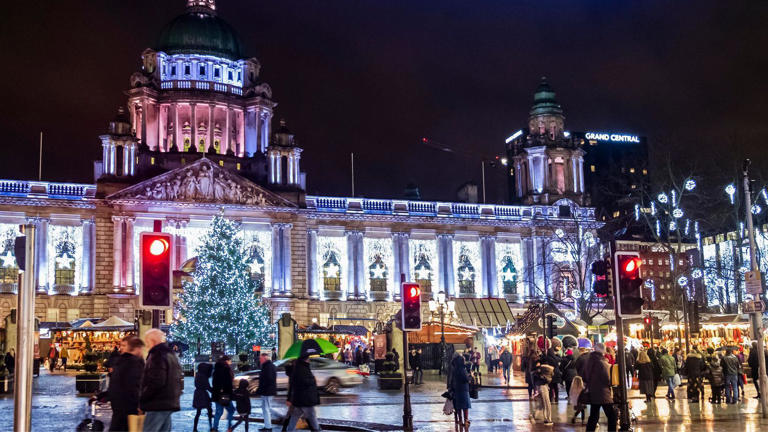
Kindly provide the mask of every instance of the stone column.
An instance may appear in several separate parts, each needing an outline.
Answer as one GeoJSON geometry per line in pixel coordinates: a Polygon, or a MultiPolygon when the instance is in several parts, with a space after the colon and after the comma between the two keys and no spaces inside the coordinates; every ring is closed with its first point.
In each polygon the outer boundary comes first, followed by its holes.
{"type": "Polygon", "coordinates": [[[447,296],[451,297],[455,296],[454,285],[454,281],[455,277],[454,273],[453,254],[453,234],[438,234],[438,265],[440,276],[440,290],[445,292],[447,296]]]}
{"type": "Polygon", "coordinates": [[[281,248],[281,244],[283,239],[279,229],[282,224],[276,223],[272,225],[272,286],[269,291],[269,296],[275,295],[279,293],[283,292],[283,252],[281,248]]]}
{"type": "MultiPolygon", "coordinates": [[[[230,124],[231,110],[228,105],[224,107],[225,121],[224,129],[222,135],[222,142],[221,153],[226,154],[230,149],[230,138],[231,130],[230,124]]],[[[231,150],[236,154],[235,150],[233,149],[231,150]]]]}
{"type": "Polygon", "coordinates": [[[315,228],[310,228],[307,233],[308,237],[307,246],[307,288],[309,297],[315,299],[319,298],[318,270],[317,257],[317,242],[318,230],[315,228]]]}
{"type": "Polygon", "coordinates": [[[178,151],[183,151],[182,136],[182,128],[180,122],[178,105],[175,101],[173,104],[173,114],[174,118],[173,125],[173,145],[175,145],[178,151]]]}
{"type": "Polygon", "coordinates": [[[34,224],[36,228],[36,241],[35,248],[36,250],[35,259],[37,267],[37,272],[35,285],[37,292],[44,293],[48,292],[49,283],[48,262],[47,258],[48,234],[48,229],[49,219],[41,217],[28,217],[26,223],[34,224]]]}
{"type": "Polygon", "coordinates": [[[481,254],[482,284],[482,297],[498,297],[496,283],[495,245],[495,236],[491,235],[480,237],[481,254]]]}
{"type": "Polygon", "coordinates": [[[124,286],[123,279],[123,223],[126,217],[122,216],[112,216],[112,220],[114,224],[113,239],[114,268],[113,271],[113,290],[117,292],[124,286]]]}
{"type": "MultiPolygon", "coordinates": [[[[196,103],[190,103],[190,117],[191,119],[190,124],[191,128],[190,130],[191,144],[197,148],[198,145],[197,140],[197,133],[196,110],[196,103]]],[[[200,150],[198,147],[198,151],[200,150]]]]}
{"type": "MultiPolygon", "coordinates": [[[[403,271],[401,269],[401,261],[400,257],[401,251],[400,245],[402,232],[394,232],[391,234],[393,255],[393,265],[390,271],[390,279],[389,284],[391,287],[392,298],[394,299],[397,295],[399,291],[400,275],[403,271]]],[[[406,280],[409,280],[408,275],[406,275],[406,280]]]]}
{"type": "Polygon", "coordinates": [[[135,279],[134,264],[134,229],[135,217],[125,217],[125,241],[124,246],[125,274],[124,278],[126,292],[130,294],[138,293],[137,291],[137,287],[134,280],[135,279]]]}
{"type": "Polygon", "coordinates": [[[110,151],[111,143],[106,142],[102,144],[103,149],[102,164],[102,170],[103,174],[111,174],[110,169],[110,157],[111,153],[110,151]]]}
{"type": "Polygon", "coordinates": [[[258,116],[255,107],[249,107],[243,112],[244,122],[244,137],[245,141],[244,150],[244,156],[252,156],[255,152],[259,150],[259,137],[258,135],[259,131],[258,116]]]}
{"type": "Polygon", "coordinates": [[[213,148],[214,144],[214,137],[215,105],[213,104],[209,104],[209,110],[208,133],[208,139],[206,151],[210,148],[213,148]]]}
{"type": "Polygon", "coordinates": [[[522,271],[524,285],[527,289],[527,299],[522,299],[525,301],[535,298],[536,287],[534,278],[535,272],[534,249],[534,243],[533,238],[522,238],[522,249],[523,273],[522,271]]]}
{"type": "Polygon", "coordinates": [[[141,135],[142,144],[148,145],[147,138],[147,133],[146,129],[147,127],[147,123],[146,114],[147,116],[146,103],[142,99],[140,112],[141,116],[141,135]]]}
{"type": "Polygon", "coordinates": [[[363,233],[359,231],[346,231],[347,243],[347,300],[358,300],[366,298],[365,293],[364,280],[363,247],[362,243],[363,233]]]}
{"type": "Polygon", "coordinates": [[[81,285],[79,288],[79,293],[89,293],[93,292],[93,284],[95,272],[95,268],[94,264],[95,260],[95,253],[94,230],[95,223],[93,218],[88,218],[86,219],[82,219],[82,241],[83,247],[81,267],[81,285]]]}
{"type": "Polygon", "coordinates": [[[281,238],[282,258],[283,262],[282,266],[282,285],[283,289],[281,293],[282,296],[292,296],[292,287],[291,278],[292,274],[291,261],[291,236],[292,224],[288,223],[284,223],[281,228],[282,240],[281,238]]]}

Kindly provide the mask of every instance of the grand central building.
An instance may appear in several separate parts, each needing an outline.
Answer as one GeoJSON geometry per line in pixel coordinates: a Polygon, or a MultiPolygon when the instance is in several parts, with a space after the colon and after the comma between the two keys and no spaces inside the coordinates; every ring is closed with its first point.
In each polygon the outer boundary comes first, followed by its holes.
{"type": "MultiPolygon", "coordinates": [[[[67,321],[83,317],[119,317],[132,322],[138,310],[138,243],[140,233],[153,230],[154,221],[162,221],[162,230],[174,235],[177,276],[194,266],[195,250],[215,214],[240,221],[252,276],[272,307],[274,318],[287,311],[301,324],[324,323],[331,319],[361,319],[367,322],[386,321],[396,309],[401,276],[420,283],[426,299],[442,291],[455,298],[504,298],[515,310],[544,295],[567,297],[572,287],[563,265],[549,272],[551,259],[568,261],[568,254],[557,253],[553,235],[597,228],[593,209],[584,206],[582,152],[561,137],[563,115],[551,107],[533,109],[527,123],[534,126],[518,146],[513,168],[520,170],[516,191],[523,205],[515,206],[350,197],[311,196],[304,194],[306,175],[301,169],[302,149],[284,121],[277,121],[279,109],[270,86],[260,79],[261,62],[247,55],[237,33],[217,14],[214,0],[188,0],[186,10],[162,30],[155,46],[141,52],[142,68],[132,74],[126,102],[99,137],[103,157],[94,163],[95,183],[87,184],[0,180],[0,316],[6,316],[14,306],[18,271],[12,245],[20,224],[31,223],[37,227],[36,315],[43,321],[67,321]]],[[[170,310],[163,318],[166,323],[178,317],[170,310]]]]}

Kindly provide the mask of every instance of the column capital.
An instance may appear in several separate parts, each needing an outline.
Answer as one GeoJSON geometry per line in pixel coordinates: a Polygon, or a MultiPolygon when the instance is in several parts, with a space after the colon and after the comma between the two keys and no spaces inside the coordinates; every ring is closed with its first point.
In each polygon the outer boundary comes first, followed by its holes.
{"type": "Polygon", "coordinates": [[[29,223],[33,224],[46,223],[50,222],[50,218],[38,216],[29,216],[27,217],[26,218],[26,222],[29,223]]]}
{"type": "Polygon", "coordinates": [[[455,234],[451,233],[439,233],[435,236],[439,239],[453,239],[455,236],[455,234]]]}
{"type": "Polygon", "coordinates": [[[311,228],[307,228],[307,233],[314,234],[315,234],[319,233],[319,229],[315,227],[311,228]]]}
{"type": "Polygon", "coordinates": [[[170,217],[166,217],[166,222],[170,225],[176,229],[181,229],[186,228],[186,227],[189,222],[189,218],[170,217]]]}
{"type": "Polygon", "coordinates": [[[93,224],[95,223],[95,219],[92,215],[91,217],[83,218],[81,218],[81,224],[85,225],[88,224],[93,224]]]}
{"type": "Polygon", "coordinates": [[[113,215],[111,219],[112,219],[112,221],[117,223],[122,222],[126,220],[126,216],[118,215],[113,215]]]}
{"type": "Polygon", "coordinates": [[[490,240],[491,241],[495,241],[497,237],[497,235],[495,234],[484,234],[479,236],[479,238],[482,240],[486,240],[486,241],[490,240]]]}
{"type": "Polygon", "coordinates": [[[410,233],[408,232],[392,232],[391,234],[393,238],[398,238],[398,237],[407,239],[410,237],[410,233]]]}
{"type": "Polygon", "coordinates": [[[362,237],[364,233],[362,232],[364,231],[356,230],[345,230],[344,233],[345,236],[350,237],[358,237],[356,236],[362,237]]]}
{"type": "Polygon", "coordinates": [[[126,223],[128,223],[132,224],[135,222],[136,218],[135,216],[123,216],[124,219],[126,223]]]}
{"type": "Polygon", "coordinates": [[[292,223],[273,223],[270,225],[274,228],[281,229],[290,229],[294,226],[293,225],[292,223]]]}

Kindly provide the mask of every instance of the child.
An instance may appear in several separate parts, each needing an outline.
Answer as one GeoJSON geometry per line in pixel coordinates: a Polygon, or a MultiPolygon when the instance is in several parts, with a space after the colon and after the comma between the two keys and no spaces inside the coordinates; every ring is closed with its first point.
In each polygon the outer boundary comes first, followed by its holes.
{"type": "Polygon", "coordinates": [[[208,363],[201,363],[198,365],[197,374],[195,375],[194,382],[195,388],[193,398],[193,406],[196,410],[194,421],[193,431],[197,432],[197,427],[200,415],[203,410],[207,410],[209,426],[208,425],[208,430],[212,430],[212,414],[210,392],[212,392],[212,388],[209,381],[212,371],[212,366],[208,363]]]}
{"type": "Polygon", "coordinates": [[[233,398],[235,402],[237,411],[237,420],[236,422],[229,431],[233,431],[240,423],[244,423],[246,432],[249,430],[249,423],[248,419],[251,411],[250,393],[248,389],[248,381],[244,379],[241,379],[238,384],[238,388],[234,390],[233,398]]]}

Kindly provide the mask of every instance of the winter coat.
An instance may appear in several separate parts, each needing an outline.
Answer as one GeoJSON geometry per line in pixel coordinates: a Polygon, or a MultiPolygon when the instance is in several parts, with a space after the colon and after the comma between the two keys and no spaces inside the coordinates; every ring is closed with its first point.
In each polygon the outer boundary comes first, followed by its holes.
{"type": "Polygon", "coordinates": [[[561,357],[556,354],[554,350],[550,348],[547,353],[543,360],[547,365],[552,366],[553,372],[550,383],[554,384],[558,384],[562,383],[562,374],[560,368],[561,357]]]}
{"type": "Polygon", "coordinates": [[[576,369],[577,375],[583,378],[584,376],[586,363],[589,356],[590,355],[585,353],[585,354],[580,355],[576,358],[575,363],[575,365],[574,365],[576,369]]]}
{"type": "Polygon", "coordinates": [[[213,390],[209,381],[211,376],[213,367],[208,363],[202,363],[198,366],[198,370],[194,380],[194,384],[195,388],[193,398],[193,408],[200,409],[210,408],[211,404],[211,398],[210,394],[213,390]]]}
{"type": "Polygon", "coordinates": [[[639,389],[641,394],[652,395],[655,393],[656,387],[655,385],[656,381],[653,369],[652,363],[648,362],[646,363],[637,363],[636,368],[638,372],[639,389]]]}
{"type": "Polygon", "coordinates": [[[275,396],[277,392],[277,369],[271,361],[265,361],[261,366],[259,378],[259,385],[255,393],[260,396],[275,396]]]}
{"type": "Polygon", "coordinates": [[[310,407],[319,405],[319,395],[316,380],[310,369],[309,363],[299,359],[294,361],[292,366],[288,372],[289,378],[289,386],[287,398],[294,406],[301,407],[310,407]]]}
{"type": "Polygon", "coordinates": [[[585,385],[589,392],[590,400],[590,404],[611,404],[614,402],[609,371],[610,366],[607,360],[602,353],[595,351],[587,355],[583,378],[585,385]]]}
{"type": "Polygon", "coordinates": [[[422,355],[417,352],[412,357],[410,361],[410,368],[414,370],[421,369],[421,356],[422,355]]]}
{"type": "Polygon", "coordinates": [[[505,368],[510,366],[513,360],[510,352],[505,350],[500,356],[499,360],[500,360],[505,368]]]}
{"type": "Polygon", "coordinates": [[[251,413],[251,405],[250,396],[249,392],[247,388],[238,387],[238,388],[234,390],[233,399],[235,402],[237,413],[241,415],[247,415],[251,413]]]}
{"type": "Polygon", "coordinates": [[[724,376],[722,367],[719,360],[717,358],[713,358],[709,365],[709,372],[708,376],[709,382],[712,387],[719,387],[723,385],[724,381],[724,376]]]}
{"type": "Polygon", "coordinates": [[[118,362],[121,355],[120,351],[116,348],[114,350],[110,352],[110,354],[108,358],[104,363],[104,367],[107,368],[114,368],[117,363],[118,362]]]}
{"type": "Polygon", "coordinates": [[[689,354],[684,365],[684,371],[686,376],[690,379],[697,379],[705,374],[706,370],[706,364],[705,364],[701,354],[694,351],[689,354]]]}
{"type": "Polygon", "coordinates": [[[572,382],[577,375],[576,362],[573,358],[573,354],[569,354],[564,357],[561,361],[559,366],[560,372],[562,376],[563,382],[568,383],[570,386],[572,382]]]}
{"type": "Polygon", "coordinates": [[[212,377],[212,402],[219,403],[221,395],[230,395],[230,401],[233,394],[233,382],[234,376],[230,366],[226,361],[219,360],[214,365],[212,377]]]}
{"type": "Polygon", "coordinates": [[[9,373],[9,374],[13,374],[15,369],[15,359],[13,355],[12,355],[9,350],[5,355],[4,360],[5,366],[9,373]]]}
{"type": "Polygon", "coordinates": [[[109,399],[113,409],[131,414],[136,413],[139,406],[139,401],[141,386],[145,365],[144,359],[129,353],[123,353],[112,365],[113,371],[110,377],[108,391],[109,399]]]}
{"type": "Polygon", "coordinates": [[[538,367],[532,372],[533,382],[534,386],[546,385],[554,382],[554,368],[550,364],[544,363],[540,363],[538,367]]]}
{"type": "MultiPolygon", "coordinates": [[[[747,363],[750,368],[751,377],[755,380],[759,380],[759,360],[758,353],[756,349],[752,349],[749,354],[747,361],[747,363]]],[[[765,353],[766,364],[768,364],[768,350],[765,353]]]]}
{"type": "Polygon", "coordinates": [[[665,378],[673,377],[676,373],[676,363],[674,357],[668,354],[663,354],[659,360],[659,363],[661,367],[661,378],[667,379],[665,378]]]}
{"type": "Polygon", "coordinates": [[[166,343],[160,343],[150,350],[147,357],[141,387],[140,408],[144,411],[179,411],[182,380],[182,369],[176,356],[166,343]]]}
{"type": "Polygon", "coordinates": [[[723,372],[725,376],[737,375],[741,373],[741,363],[735,355],[731,354],[725,356],[721,361],[723,372]]]}
{"type": "Polygon", "coordinates": [[[449,389],[457,393],[460,392],[469,392],[469,374],[464,366],[464,361],[462,357],[456,357],[452,362],[452,368],[450,378],[449,389]]]}

